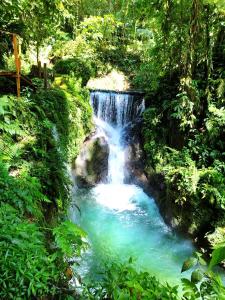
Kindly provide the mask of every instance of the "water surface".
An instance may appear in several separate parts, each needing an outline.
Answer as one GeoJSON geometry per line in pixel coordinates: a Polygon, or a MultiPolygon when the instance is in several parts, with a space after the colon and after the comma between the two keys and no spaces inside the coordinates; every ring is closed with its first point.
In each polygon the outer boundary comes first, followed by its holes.
{"type": "Polygon", "coordinates": [[[77,212],[73,214],[74,220],[87,232],[91,246],[91,251],[85,254],[83,262],[80,269],[83,274],[90,272],[95,274],[100,268],[99,264],[103,261],[127,261],[132,256],[137,261],[135,262],[137,270],[147,271],[151,274],[163,280],[175,283],[182,277],[180,272],[183,261],[193,253],[193,247],[191,242],[178,236],[169,229],[165,224],[153,199],[148,197],[140,188],[134,185],[103,184],[89,190],[83,189],[78,190],[76,194],[76,203],[80,207],[81,215],[77,212]]]}

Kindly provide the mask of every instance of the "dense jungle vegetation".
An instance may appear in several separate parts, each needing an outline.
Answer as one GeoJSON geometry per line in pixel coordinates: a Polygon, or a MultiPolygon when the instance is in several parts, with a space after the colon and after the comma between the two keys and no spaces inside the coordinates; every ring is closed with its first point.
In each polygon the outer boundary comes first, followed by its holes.
{"type": "Polygon", "coordinates": [[[21,98],[16,99],[14,80],[0,79],[0,263],[0,299],[225,299],[225,288],[219,276],[213,273],[213,267],[225,260],[225,109],[225,4],[223,0],[101,0],[2,0],[0,4],[0,70],[14,70],[13,51],[9,32],[19,34],[21,45],[22,71],[33,80],[37,92],[24,86],[21,98]],[[161,283],[147,273],[139,273],[132,267],[132,259],[125,265],[109,265],[101,281],[82,286],[81,292],[68,283],[72,276],[76,277],[76,260],[88,246],[86,240],[86,233],[67,219],[67,211],[71,198],[71,181],[68,168],[79,152],[79,146],[92,129],[92,111],[89,101],[89,93],[85,86],[90,78],[108,74],[114,67],[128,76],[133,88],[145,91],[146,107],[142,132],[146,161],[146,173],[157,188],[162,190],[158,202],[168,221],[173,227],[189,234],[204,248],[203,253],[197,253],[183,264],[182,272],[198,265],[190,279],[182,279],[182,293],[177,288],[161,283]],[[34,65],[45,58],[48,62],[50,87],[45,91],[42,79],[36,77],[34,65]],[[212,259],[207,267],[207,259],[212,259]]]}

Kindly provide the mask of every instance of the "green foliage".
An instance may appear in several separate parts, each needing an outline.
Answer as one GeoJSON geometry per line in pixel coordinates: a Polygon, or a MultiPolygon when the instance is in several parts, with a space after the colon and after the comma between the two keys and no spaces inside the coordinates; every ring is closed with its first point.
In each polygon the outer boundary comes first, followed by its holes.
{"type": "Polygon", "coordinates": [[[80,60],[79,58],[73,57],[74,58],[70,58],[62,60],[58,60],[54,66],[56,73],[61,74],[72,74],[77,78],[82,78],[82,81],[83,85],[86,85],[89,79],[95,75],[95,72],[90,63],[86,60],[80,60]]]}
{"type": "Polygon", "coordinates": [[[88,18],[84,19],[84,20],[80,25],[80,34],[85,37],[85,39],[92,43],[94,43],[94,46],[97,47],[101,48],[108,45],[106,45],[110,40],[110,43],[116,44],[118,41],[118,37],[116,34],[118,30],[120,30],[122,23],[117,21],[114,15],[104,15],[103,17],[101,16],[95,16],[88,18]],[[98,46],[97,44],[96,42],[98,42],[98,46]]]}
{"type": "Polygon", "coordinates": [[[157,164],[163,164],[163,159],[165,152],[163,145],[163,138],[165,134],[164,130],[162,129],[161,122],[161,115],[156,107],[151,107],[144,111],[144,128],[143,132],[145,140],[144,148],[146,152],[149,165],[156,168],[157,164]],[[160,137],[161,140],[157,141],[155,138],[160,137]]]}
{"type": "Polygon", "coordinates": [[[177,98],[171,102],[171,107],[173,112],[171,113],[171,117],[180,120],[180,128],[183,130],[187,128],[190,129],[194,127],[195,122],[196,118],[194,114],[194,102],[193,102],[188,98],[186,93],[184,92],[180,94],[177,94],[177,98]]]}
{"type": "Polygon", "coordinates": [[[194,257],[190,257],[192,258],[187,259],[183,264],[181,271],[182,272],[189,270],[191,268],[196,265],[197,261],[198,260],[194,257]]]}
{"type": "Polygon", "coordinates": [[[76,30],[76,38],[73,40],[68,40],[62,39],[54,44],[51,53],[52,59],[57,62],[55,68],[58,73],[70,74],[69,72],[73,71],[76,77],[82,77],[84,85],[90,77],[98,76],[106,74],[115,66],[132,77],[135,65],[139,64],[140,60],[140,48],[138,44],[133,43],[133,39],[130,35],[129,29],[120,20],[120,18],[114,15],[104,15],[102,16],[92,16],[84,19],[76,30]]]}
{"type": "MultiPolygon", "coordinates": [[[[65,256],[68,258],[76,255],[76,257],[81,256],[81,251],[87,247],[87,243],[82,240],[86,235],[80,228],[68,221],[62,223],[53,229],[53,233],[55,237],[55,241],[57,248],[51,253],[47,248],[45,235],[31,217],[27,220],[21,217],[19,212],[11,206],[7,204],[3,204],[0,208],[0,223],[1,227],[0,242],[0,269],[1,273],[0,284],[1,287],[0,294],[1,299],[27,299],[45,297],[50,295],[58,297],[61,293],[61,287],[66,279],[64,271],[69,266],[65,260],[65,256]]],[[[51,232],[50,228],[47,229],[51,232]]]]}
{"type": "Polygon", "coordinates": [[[68,196],[68,186],[69,182],[66,173],[65,163],[72,160],[78,153],[80,145],[85,137],[90,131],[92,127],[92,110],[89,101],[89,92],[81,87],[80,81],[68,77],[58,79],[58,87],[47,91],[41,91],[36,95],[30,95],[29,91],[20,99],[5,96],[1,97],[0,106],[0,131],[1,135],[0,142],[0,157],[3,162],[7,164],[9,170],[17,174],[23,171],[29,172],[26,179],[29,183],[29,176],[38,178],[41,184],[42,188],[51,200],[55,201],[60,198],[66,203],[68,196]]]}
{"type": "Polygon", "coordinates": [[[212,253],[212,257],[210,261],[209,267],[210,269],[222,262],[224,262],[225,258],[225,243],[223,242],[224,243],[217,244],[215,247],[215,248],[212,253]]]}
{"type": "Polygon", "coordinates": [[[69,221],[65,221],[55,228],[53,229],[53,233],[55,237],[56,244],[59,249],[61,249],[62,253],[66,255],[68,258],[73,257],[77,257],[81,256],[82,251],[87,249],[88,245],[84,240],[86,237],[86,233],[78,226],[69,221]]]}
{"type": "MultiPolygon", "coordinates": [[[[67,106],[70,113],[67,120],[69,122],[67,127],[68,133],[64,132],[60,137],[60,141],[67,137],[68,142],[66,142],[68,151],[68,158],[70,162],[78,155],[80,146],[84,139],[91,131],[93,127],[92,118],[92,110],[91,106],[89,102],[89,93],[87,89],[81,87],[81,82],[75,78],[68,77],[59,77],[55,79],[54,86],[61,89],[64,94],[64,100],[67,106]]],[[[66,129],[65,122],[61,122],[61,131],[66,129]]],[[[54,101],[58,101],[57,97],[54,101]]],[[[60,129],[58,129],[59,133],[60,135],[60,129]]]]}
{"type": "Polygon", "coordinates": [[[3,204],[0,208],[0,223],[1,227],[0,242],[0,269],[1,273],[0,284],[1,287],[0,294],[1,299],[27,299],[33,297],[41,297],[46,295],[55,293],[55,284],[59,279],[60,273],[55,264],[55,255],[48,255],[45,245],[45,239],[43,234],[39,230],[36,224],[30,220],[24,221],[19,215],[18,211],[8,204],[3,204]]]}
{"type": "Polygon", "coordinates": [[[205,299],[221,299],[221,300],[225,299],[224,295],[225,288],[221,279],[220,276],[212,272],[210,268],[221,262],[224,258],[224,249],[218,247],[221,251],[214,252],[214,253],[210,262],[209,268],[210,269],[206,270],[206,262],[203,258],[201,253],[196,252],[192,257],[185,261],[182,268],[182,272],[186,271],[195,267],[191,275],[191,280],[184,278],[182,279],[183,293],[183,299],[191,300],[200,299],[198,300],[205,299]]]}
{"type": "MultiPolygon", "coordinates": [[[[67,77],[56,78],[53,88],[46,91],[39,90],[35,96],[27,90],[21,99],[4,96],[0,98],[0,197],[5,223],[3,237],[7,237],[3,249],[2,260],[8,252],[14,259],[2,261],[4,287],[1,298],[38,298],[55,293],[55,284],[60,273],[57,268],[63,260],[63,252],[71,257],[74,250],[79,255],[83,245],[84,233],[68,222],[61,223],[52,233],[41,232],[33,222],[43,222],[43,216],[49,219],[56,210],[63,212],[70,198],[69,191],[70,184],[66,170],[66,163],[71,163],[78,153],[80,145],[92,126],[88,91],[82,87],[90,77],[106,73],[114,66],[129,74],[134,86],[147,92],[146,101],[148,108],[144,115],[144,147],[147,156],[146,171],[164,174],[168,201],[179,208],[176,212],[187,211],[188,218],[201,232],[202,236],[208,231],[224,225],[225,190],[224,145],[224,99],[225,95],[224,72],[225,53],[224,24],[224,5],[222,0],[166,1],[137,1],[57,0],[52,1],[2,0],[0,8],[0,27],[4,30],[19,33],[23,40],[22,48],[23,58],[27,48],[34,46],[38,61],[43,43],[51,44],[51,61],[56,63],[55,70],[60,74],[70,74],[83,80],[67,77]],[[57,256],[52,256],[46,245],[46,235],[52,241],[55,236],[57,256]],[[36,275],[22,265],[27,255],[30,266],[36,271],[36,275]],[[34,237],[29,247],[27,241],[27,232],[34,237]],[[24,252],[20,248],[24,238],[24,252]],[[40,251],[40,255],[34,251],[36,246],[40,251]],[[13,271],[8,275],[8,268],[13,271]],[[23,255],[18,255],[20,249],[23,255]],[[13,276],[16,271],[19,275],[13,276]]],[[[137,273],[129,266],[111,266],[102,282],[86,289],[86,299],[100,299],[105,296],[117,299],[136,299],[140,297],[150,299],[172,299],[177,296],[175,289],[164,287],[144,273],[137,273]]],[[[220,279],[210,274],[195,269],[190,280],[183,279],[186,299],[223,299],[224,292],[220,279]],[[200,280],[200,287],[195,286],[200,280]]],[[[0,67],[12,67],[12,48],[10,38],[1,32],[0,67]]],[[[224,251],[223,247],[213,250],[212,266],[222,260],[224,251]]],[[[0,89],[4,90],[8,84],[10,91],[15,87],[2,79],[0,89]]],[[[201,259],[198,255],[195,259],[199,265],[201,259]]],[[[184,269],[193,265],[188,261],[184,269]]]]}
{"type": "Polygon", "coordinates": [[[23,136],[24,134],[24,132],[22,130],[21,125],[17,119],[16,118],[16,109],[15,104],[12,98],[6,96],[2,96],[1,98],[0,96],[0,129],[4,134],[4,132],[9,134],[12,135],[18,135],[23,136]]]}
{"type": "Polygon", "coordinates": [[[209,136],[210,134],[211,139],[215,140],[221,137],[221,130],[222,132],[225,126],[225,111],[224,107],[218,108],[214,105],[212,103],[209,107],[209,116],[206,121],[206,126],[209,136]]]}
{"type": "Polygon", "coordinates": [[[224,203],[225,199],[224,190],[224,180],[225,176],[224,165],[224,69],[219,61],[224,61],[224,25],[224,16],[218,3],[215,6],[208,2],[168,1],[164,7],[159,4],[154,15],[157,21],[153,21],[154,36],[150,42],[143,58],[142,68],[144,73],[137,73],[138,82],[137,86],[144,87],[148,93],[147,102],[149,106],[144,115],[144,148],[147,155],[147,164],[146,171],[152,176],[153,171],[164,176],[166,186],[163,206],[172,206],[172,219],[178,220],[179,225],[192,233],[203,236],[209,231],[214,231],[218,225],[224,227],[224,203]],[[183,14],[184,9],[189,13],[183,14]],[[200,4],[195,7],[194,3],[200,4]]]}
{"type": "Polygon", "coordinates": [[[88,76],[93,76],[107,72],[107,68],[101,60],[101,53],[98,52],[95,47],[94,47],[86,41],[85,36],[78,35],[75,40],[61,40],[56,42],[53,46],[51,53],[51,55],[56,62],[56,71],[61,73],[61,65],[64,73],[65,71],[68,75],[71,70],[72,66],[72,71],[76,74],[78,78],[81,77],[85,79],[83,83],[84,83],[89,79],[88,76]],[[89,72],[85,74],[84,70],[86,70],[89,72]],[[78,70],[82,72],[78,74],[78,70]],[[57,67],[58,63],[60,65],[57,67]]]}
{"type": "Polygon", "coordinates": [[[168,160],[169,163],[162,169],[165,173],[165,177],[167,182],[167,186],[168,192],[171,190],[173,194],[173,198],[175,195],[175,201],[181,205],[186,201],[190,201],[190,197],[195,195],[199,178],[199,174],[194,161],[192,161],[187,151],[183,151],[179,152],[173,150],[173,152],[169,155],[168,160]]]}
{"type": "Polygon", "coordinates": [[[106,267],[101,280],[97,282],[92,282],[91,284],[87,284],[82,294],[81,299],[134,299],[150,299],[154,300],[165,299],[171,300],[179,299],[177,287],[172,287],[167,284],[163,285],[157,281],[155,277],[150,276],[150,274],[146,272],[137,272],[132,265],[132,259],[130,259],[128,263],[124,264],[118,264],[114,263],[107,266],[106,267]]]}
{"type": "Polygon", "coordinates": [[[37,218],[43,218],[42,212],[41,205],[42,202],[50,202],[46,196],[41,191],[41,185],[38,179],[22,173],[19,178],[15,178],[9,175],[4,165],[0,161],[0,188],[1,192],[0,197],[0,204],[8,203],[14,207],[16,207],[21,214],[26,214],[34,216],[37,218]]]}
{"type": "Polygon", "coordinates": [[[200,175],[198,191],[202,200],[204,201],[206,200],[211,204],[219,208],[225,209],[225,179],[224,174],[215,168],[209,168],[205,170],[201,170],[200,175]]]}
{"type": "Polygon", "coordinates": [[[82,88],[79,80],[68,78],[60,78],[54,88],[44,91],[39,89],[37,94],[33,94],[27,89],[21,98],[2,96],[0,103],[0,209],[1,236],[0,240],[1,248],[1,284],[0,299],[31,299],[51,296],[56,298],[62,295],[68,280],[66,270],[69,269],[66,257],[80,256],[82,251],[87,248],[87,243],[83,240],[86,235],[82,230],[68,221],[60,223],[60,216],[65,213],[70,196],[70,184],[65,163],[71,162],[77,154],[81,143],[92,127],[91,117],[92,111],[89,102],[89,92],[82,88]],[[53,228],[49,227],[52,221],[53,228]]]}
{"type": "Polygon", "coordinates": [[[158,79],[159,81],[160,70],[157,70],[157,63],[153,61],[149,62],[151,63],[142,63],[139,68],[136,72],[135,77],[134,75],[133,83],[135,87],[140,88],[140,87],[144,90],[150,93],[153,89],[154,92],[157,88],[159,84],[158,79]]]}

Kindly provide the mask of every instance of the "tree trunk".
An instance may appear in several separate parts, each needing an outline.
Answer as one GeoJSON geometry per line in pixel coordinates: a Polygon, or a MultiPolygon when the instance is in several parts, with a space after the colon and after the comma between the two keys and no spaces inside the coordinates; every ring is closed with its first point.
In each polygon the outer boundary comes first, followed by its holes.
{"type": "Polygon", "coordinates": [[[40,46],[38,42],[36,44],[36,54],[37,66],[39,64],[39,60],[41,59],[39,59],[40,53],[40,46]]]}
{"type": "Polygon", "coordinates": [[[206,11],[205,9],[206,18],[205,16],[206,28],[206,33],[205,31],[206,37],[206,54],[205,71],[205,75],[207,83],[207,88],[208,86],[208,82],[211,74],[212,56],[211,46],[210,29],[210,9],[209,5],[206,5],[206,11]]]}
{"type": "Polygon", "coordinates": [[[185,69],[186,77],[192,78],[192,77],[195,67],[196,60],[194,58],[197,39],[199,32],[199,24],[200,12],[201,0],[193,0],[192,3],[191,17],[190,21],[189,38],[189,47],[187,55],[186,65],[185,69]]]}

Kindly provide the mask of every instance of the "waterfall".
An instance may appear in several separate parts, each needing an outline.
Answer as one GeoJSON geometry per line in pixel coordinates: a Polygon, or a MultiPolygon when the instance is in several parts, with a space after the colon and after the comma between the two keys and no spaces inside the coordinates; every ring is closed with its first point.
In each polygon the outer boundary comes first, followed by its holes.
{"type": "Polygon", "coordinates": [[[96,132],[92,138],[101,137],[107,142],[109,147],[108,164],[108,173],[104,173],[107,179],[90,188],[77,188],[74,202],[80,209],[71,208],[71,219],[86,231],[91,245],[90,251],[85,253],[85,257],[77,268],[79,274],[84,278],[92,279],[94,274],[98,279],[105,261],[112,262],[116,261],[124,263],[131,257],[135,257],[135,268],[144,271],[149,271],[151,275],[156,276],[166,281],[171,280],[179,280],[181,275],[180,266],[191,255],[194,249],[190,241],[182,239],[171,231],[164,222],[154,199],[150,197],[137,185],[126,183],[124,172],[127,166],[127,143],[135,142],[131,136],[140,120],[137,120],[144,108],[144,102],[140,95],[102,92],[91,92],[91,99],[96,127],[96,132]]]}
{"type": "Polygon", "coordinates": [[[109,146],[108,175],[108,183],[117,184],[123,184],[124,180],[125,148],[124,150],[122,134],[125,126],[130,122],[134,121],[143,111],[145,107],[144,104],[144,99],[131,94],[120,93],[110,92],[91,92],[91,103],[94,111],[95,117],[95,121],[97,128],[98,133],[104,135],[107,141],[109,146]]]}

